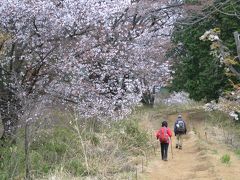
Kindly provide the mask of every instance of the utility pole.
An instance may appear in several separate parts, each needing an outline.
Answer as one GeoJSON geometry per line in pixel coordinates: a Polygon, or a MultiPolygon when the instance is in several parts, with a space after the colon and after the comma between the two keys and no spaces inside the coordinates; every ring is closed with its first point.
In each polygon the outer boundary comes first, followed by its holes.
{"type": "Polygon", "coordinates": [[[236,31],[235,30],[234,35],[235,41],[237,49],[238,59],[240,62],[240,34],[236,31]]]}

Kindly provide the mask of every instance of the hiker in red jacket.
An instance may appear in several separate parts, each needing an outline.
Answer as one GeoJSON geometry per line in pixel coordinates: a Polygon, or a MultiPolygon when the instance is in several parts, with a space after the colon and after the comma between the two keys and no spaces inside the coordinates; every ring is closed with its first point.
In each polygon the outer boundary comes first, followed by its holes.
{"type": "Polygon", "coordinates": [[[162,122],[162,127],[160,128],[156,134],[157,139],[160,141],[161,151],[162,160],[167,161],[167,156],[169,143],[172,136],[172,132],[171,131],[168,127],[168,123],[165,121],[162,122]]]}

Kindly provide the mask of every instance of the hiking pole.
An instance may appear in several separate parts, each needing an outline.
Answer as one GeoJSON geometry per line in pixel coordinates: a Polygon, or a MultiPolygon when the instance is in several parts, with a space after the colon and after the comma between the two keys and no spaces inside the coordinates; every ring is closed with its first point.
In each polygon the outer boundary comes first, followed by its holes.
{"type": "Polygon", "coordinates": [[[173,160],[173,152],[172,143],[172,139],[170,137],[171,143],[171,148],[172,158],[173,160]]]}

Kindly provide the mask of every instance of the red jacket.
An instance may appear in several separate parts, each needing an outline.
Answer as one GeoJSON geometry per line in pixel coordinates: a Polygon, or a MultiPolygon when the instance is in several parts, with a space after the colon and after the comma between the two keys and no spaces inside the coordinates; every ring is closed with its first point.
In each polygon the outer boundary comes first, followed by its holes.
{"type": "Polygon", "coordinates": [[[169,143],[169,138],[173,137],[172,136],[172,133],[170,129],[170,128],[163,126],[165,127],[162,127],[158,130],[156,134],[156,138],[159,139],[160,142],[160,138],[161,134],[163,134],[166,127],[167,132],[166,130],[166,132],[168,136],[168,139],[166,143],[169,143]]]}

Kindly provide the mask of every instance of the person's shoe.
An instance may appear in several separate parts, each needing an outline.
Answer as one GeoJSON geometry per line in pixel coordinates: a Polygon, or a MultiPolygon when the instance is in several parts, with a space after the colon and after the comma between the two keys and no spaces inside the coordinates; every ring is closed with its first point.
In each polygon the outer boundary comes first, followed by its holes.
{"type": "Polygon", "coordinates": [[[168,161],[166,157],[164,160],[164,161],[168,161]]]}
{"type": "Polygon", "coordinates": [[[176,145],[176,148],[178,148],[178,145],[176,145]]]}
{"type": "Polygon", "coordinates": [[[179,146],[179,149],[182,149],[182,146],[179,146]]]}

